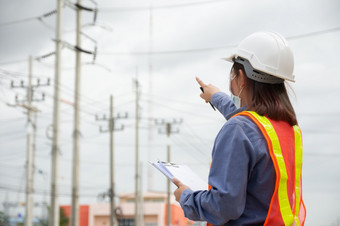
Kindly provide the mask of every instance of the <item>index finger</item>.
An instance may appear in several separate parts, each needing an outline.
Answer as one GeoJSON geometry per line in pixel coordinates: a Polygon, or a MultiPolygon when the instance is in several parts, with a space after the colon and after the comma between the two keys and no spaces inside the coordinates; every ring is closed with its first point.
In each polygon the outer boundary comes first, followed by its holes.
{"type": "Polygon", "coordinates": [[[201,87],[203,87],[207,86],[202,80],[197,77],[196,76],[196,80],[201,87]]]}
{"type": "Polygon", "coordinates": [[[172,180],[174,184],[178,187],[180,187],[181,183],[182,185],[181,181],[176,178],[173,178],[172,180]]]}

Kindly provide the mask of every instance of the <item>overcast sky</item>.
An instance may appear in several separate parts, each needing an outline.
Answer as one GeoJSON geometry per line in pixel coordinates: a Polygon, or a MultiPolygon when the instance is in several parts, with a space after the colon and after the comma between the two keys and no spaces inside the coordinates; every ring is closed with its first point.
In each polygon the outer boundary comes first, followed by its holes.
{"type": "MultiPolygon", "coordinates": [[[[83,33],[92,38],[82,37],[82,48],[91,52],[97,47],[97,56],[94,63],[92,55],[82,54],[81,99],[81,139],[80,204],[98,203],[97,195],[109,188],[109,133],[99,133],[99,126],[106,127],[107,122],[95,120],[95,115],[109,114],[109,97],[113,94],[115,112],[128,113],[130,118],[117,120],[117,126],[124,124],[124,131],[115,132],[116,189],[118,193],[134,192],[135,148],[135,88],[132,81],[138,76],[141,92],[139,105],[141,109],[140,138],[140,156],[144,191],[166,191],[166,180],[146,162],[166,158],[166,144],[171,144],[171,160],[187,164],[207,181],[212,146],[215,137],[225,120],[199,97],[200,91],[194,76],[199,76],[203,81],[217,85],[220,89],[228,93],[228,78],[231,64],[219,59],[229,55],[237,44],[246,36],[257,31],[277,31],[287,38],[294,52],[296,83],[290,83],[291,96],[303,134],[304,142],[303,188],[307,212],[307,225],[340,225],[340,149],[338,143],[340,136],[340,76],[340,2],[336,0],[209,0],[203,1],[185,0],[138,0],[120,1],[97,0],[98,12],[96,26],[89,26],[93,21],[93,12],[83,12],[83,33]],[[174,125],[174,130],[179,129],[179,133],[173,133],[169,140],[158,130],[164,131],[164,127],[151,122],[151,118],[170,120],[183,119],[182,124],[174,125]]],[[[25,1],[13,0],[2,0],[0,5],[0,202],[24,202],[27,118],[22,108],[8,106],[15,104],[15,95],[20,100],[25,99],[25,89],[10,89],[11,80],[17,86],[22,79],[27,85],[29,55],[38,58],[55,50],[55,13],[48,17],[39,17],[56,9],[56,1],[36,0],[25,1]]],[[[74,51],[64,47],[62,53],[61,96],[61,136],[60,179],[60,204],[70,204],[72,169],[72,146],[75,58],[74,51]]],[[[39,99],[43,92],[46,96],[45,101],[33,103],[39,109],[37,127],[35,189],[34,202],[49,201],[51,150],[51,141],[45,134],[51,134],[49,128],[52,122],[53,98],[53,86],[35,88],[35,98],[39,99]]],[[[33,61],[33,84],[40,78],[42,84],[48,78],[54,79],[54,56],[33,61]]],[[[65,5],[63,15],[63,41],[75,45],[75,14],[73,9],[65,5]]],[[[11,208],[11,214],[24,213],[24,207],[11,208]]],[[[92,1],[82,1],[86,7],[95,7],[92,1]]],[[[35,208],[34,215],[42,215],[41,208],[35,208]]]]}

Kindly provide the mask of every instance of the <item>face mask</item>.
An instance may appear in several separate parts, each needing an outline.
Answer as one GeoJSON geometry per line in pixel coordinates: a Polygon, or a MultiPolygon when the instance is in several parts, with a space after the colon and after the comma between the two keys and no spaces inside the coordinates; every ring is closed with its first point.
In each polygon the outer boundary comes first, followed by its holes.
{"type": "Polygon", "coordinates": [[[234,103],[237,109],[241,107],[241,98],[239,97],[243,89],[243,87],[242,87],[238,95],[236,97],[231,91],[231,95],[230,95],[232,100],[234,103]]]}
{"type": "Polygon", "coordinates": [[[231,93],[231,95],[230,96],[237,109],[241,107],[241,98],[238,96],[236,96],[231,93]]]}
{"type": "MultiPolygon", "coordinates": [[[[231,99],[235,105],[237,109],[241,107],[241,98],[239,97],[243,89],[243,86],[241,89],[238,95],[236,97],[231,90],[231,86],[230,88],[231,95],[230,93],[230,95],[231,99]]],[[[237,76],[232,76],[230,82],[236,77],[237,76]]]]}

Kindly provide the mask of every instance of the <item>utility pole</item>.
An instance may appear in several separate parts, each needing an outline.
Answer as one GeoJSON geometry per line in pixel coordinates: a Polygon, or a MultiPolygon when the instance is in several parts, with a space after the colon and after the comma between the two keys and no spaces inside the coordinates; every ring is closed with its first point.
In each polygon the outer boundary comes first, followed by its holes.
{"type": "MultiPolygon", "coordinates": [[[[143,226],[144,224],[144,211],[143,213],[144,208],[143,203],[144,203],[143,190],[143,173],[140,173],[139,188],[139,198],[138,196],[139,202],[139,220],[139,225],[143,226]]],[[[139,164],[139,168],[140,172],[143,172],[143,164],[141,161],[139,164]]]]}
{"type": "Polygon", "coordinates": [[[115,224],[116,217],[115,216],[115,186],[114,181],[115,183],[114,176],[114,138],[113,134],[114,126],[113,110],[114,112],[113,105],[113,97],[111,94],[110,99],[110,118],[109,122],[110,136],[110,211],[111,215],[110,220],[110,226],[114,226],[115,224]]]}
{"type": "Polygon", "coordinates": [[[38,79],[38,83],[32,86],[33,59],[31,55],[29,58],[29,66],[28,83],[26,87],[22,80],[20,85],[15,85],[13,81],[11,83],[11,88],[26,88],[27,90],[26,98],[20,101],[16,95],[16,106],[21,106],[27,110],[27,150],[26,173],[26,192],[25,225],[28,226],[32,226],[33,222],[33,203],[34,169],[35,146],[36,126],[36,114],[39,110],[32,106],[32,101],[40,101],[44,100],[45,95],[42,93],[42,99],[33,99],[33,87],[37,87],[41,86],[49,85],[49,79],[47,84],[40,84],[40,79],[38,79]],[[34,119],[33,121],[32,114],[34,112],[34,119]]]}
{"type": "Polygon", "coordinates": [[[137,68],[136,70],[135,90],[136,99],[135,112],[135,160],[135,226],[140,226],[138,217],[139,215],[139,83],[137,77],[137,68]]]}
{"type": "MultiPolygon", "coordinates": [[[[153,96],[153,68],[152,61],[153,41],[153,9],[151,5],[149,11],[149,52],[148,56],[149,66],[149,85],[148,89],[149,99],[152,100],[153,96]]],[[[148,150],[149,160],[151,156],[151,149],[150,145],[153,139],[153,123],[150,119],[148,122],[148,150]]],[[[151,167],[149,167],[148,170],[147,186],[148,190],[152,190],[152,176],[153,176],[151,167]]],[[[151,118],[153,117],[153,103],[149,101],[148,106],[148,117],[151,118]]]]}
{"type": "MultiPolygon", "coordinates": [[[[26,178],[26,207],[25,226],[32,226],[33,222],[33,164],[32,166],[33,160],[32,143],[32,139],[33,125],[31,115],[31,110],[27,108],[27,119],[28,123],[27,128],[27,149],[26,178]]],[[[29,76],[27,90],[27,102],[28,106],[31,106],[32,98],[32,56],[30,56],[29,59],[29,76]]]]}
{"type": "MultiPolygon", "coordinates": [[[[74,120],[73,143],[73,159],[72,182],[72,199],[71,222],[71,226],[79,226],[79,167],[80,169],[79,162],[80,136],[80,90],[81,84],[80,86],[81,72],[81,51],[76,48],[76,59],[75,82],[74,105],[74,120]]],[[[78,7],[76,10],[77,17],[76,36],[76,46],[81,47],[81,13],[82,9],[78,7]]],[[[81,0],[77,0],[78,5],[81,5],[81,0]]]]}
{"type": "Polygon", "coordinates": [[[53,128],[52,149],[51,172],[51,197],[49,219],[49,226],[59,226],[59,205],[58,201],[59,191],[58,181],[59,167],[59,138],[60,116],[60,94],[59,90],[60,84],[61,60],[61,53],[62,27],[62,13],[64,2],[63,0],[57,0],[57,8],[56,31],[56,42],[55,67],[54,90],[54,96],[53,119],[53,128]]]}
{"type": "Polygon", "coordinates": [[[124,116],[122,116],[118,113],[116,117],[114,117],[113,97],[111,94],[110,99],[110,115],[109,119],[107,119],[105,115],[101,118],[100,119],[97,115],[95,120],[107,120],[109,121],[109,130],[103,130],[101,126],[100,128],[100,132],[110,132],[110,175],[109,182],[110,186],[109,190],[107,194],[104,194],[104,196],[108,195],[110,199],[110,226],[112,226],[116,225],[116,221],[117,221],[115,214],[115,180],[114,173],[115,175],[114,168],[114,131],[121,131],[125,128],[122,124],[120,128],[115,128],[115,120],[118,119],[125,119],[129,116],[126,112],[124,116]]]}
{"type": "MultiPolygon", "coordinates": [[[[173,133],[179,133],[179,129],[178,129],[175,131],[172,130],[172,125],[175,124],[180,124],[182,123],[182,119],[177,120],[175,119],[172,120],[172,122],[165,122],[165,120],[163,119],[161,120],[155,120],[156,125],[165,125],[165,134],[166,134],[168,138],[167,151],[167,162],[171,162],[171,156],[170,151],[171,153],[170,140],[170,135],[173,133]]],[[[171,194],[171,185],[170,180],[167,180],[167,226],[170,226],[172,221],[171,210],[171,200],[170,202],[171,194]]],[[[164,130],[163,132],[160,128],[159,133],[164,134],[164,130]]]]}
{"type": "Polygon", "coordinates": [[[36,143],[37,127],[37,111],[34,111],[33,114],[33,128],[32,137],[33,135],[32,144],[32,184],[34,187],[34,176],[36,169],[35,161],[36,151],[36,143]]]}

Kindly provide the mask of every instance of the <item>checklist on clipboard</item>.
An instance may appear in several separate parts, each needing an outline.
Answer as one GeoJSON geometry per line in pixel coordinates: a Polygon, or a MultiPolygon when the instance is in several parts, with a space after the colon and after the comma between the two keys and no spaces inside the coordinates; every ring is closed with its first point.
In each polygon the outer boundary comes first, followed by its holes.
{"type": "Polygon", "coordinates": [[[159,160],[156,162],[150,162],[153,166],[161,172],[169,179],[172,181],[173,177],[178,179],[184,184],[190,187],[193,191],[202,190],[207,190],[208,188],[208,183],[203,180],[187,166],[186,165],[171,163],[163,162],[159,160]]]}

